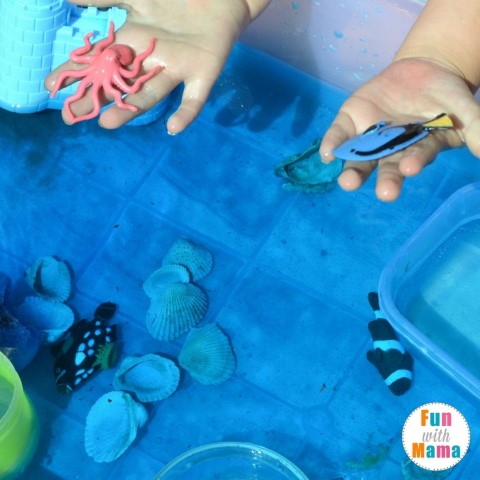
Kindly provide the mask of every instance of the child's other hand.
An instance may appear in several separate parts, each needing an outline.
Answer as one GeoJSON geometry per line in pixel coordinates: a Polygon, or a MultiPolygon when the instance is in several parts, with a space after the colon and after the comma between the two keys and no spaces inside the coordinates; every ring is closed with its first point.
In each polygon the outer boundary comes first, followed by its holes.
{"type": "MultiPolygon", "coordinates": [[[[113,105],[104,111],[99,118],[99,123],[106,128],[117,128],[153,107],[172,91],[179,83],[184,83],[184,89],[180,107],[168,118],[167,127],[169,133],[174,134],[181,132],[197,117],[205,103],[213,85],[219,75],[238,36],[251,20],[250,3],[243,0],[182,0],[173,2],[162,0],[131,0],[124,2],[105,0],[69,0],[72,4],[102,8],[116,6],[127,9],[127,21],[116,33],[115,43],[129,45],[137,55],[146,50],[152,37],[157,39],[154,51],[144,62],[146,72],[158,65],[166,67],[144,84],[138,93],[129,95],[125,101],[138,107],[139,112],[132,112],[113,105]]],[[[45,83],[47,89],[51,91],[60,72],[69,69],[77,68],[69,61],[60,66],[47,76],[45,83]]],[[[92,110],[92,103],[88,95],[71,105],[75,115],[84,114],[92,110]]],[[[113,99],[104,98],[103,105],[108,103],[113,99]]],[[[262,0],[266,7],[268,2],[262,0]]]]}

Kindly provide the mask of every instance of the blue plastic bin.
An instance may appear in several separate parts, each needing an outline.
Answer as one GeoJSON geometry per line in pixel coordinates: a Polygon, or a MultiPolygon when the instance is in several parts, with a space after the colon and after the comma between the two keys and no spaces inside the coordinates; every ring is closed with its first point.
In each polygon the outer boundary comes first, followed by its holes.
{"type": "Polygon", "coordinates": [[[385,267],[380,279],[379,290],[381,308],[398,333],[419,353],[426,356],[452,378],[476,397],[480,399],[480,181],[462,188],[452,195],[418,230],[403,246],[392,260],[385,267]]]}

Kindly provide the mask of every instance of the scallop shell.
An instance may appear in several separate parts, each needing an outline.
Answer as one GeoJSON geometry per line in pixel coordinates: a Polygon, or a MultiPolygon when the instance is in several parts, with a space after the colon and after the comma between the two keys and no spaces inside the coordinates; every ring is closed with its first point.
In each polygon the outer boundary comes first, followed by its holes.
{"type": "Polygon", "coordinates": [[[196,281],[208,274],[212,270],[213,262],[212,254],[206,249],[184,238],[181,238],[174,242],[163,259],[162,264],[164,266],[173,264],[177,264],[185,266],[191,274],[193,281],[196,281]]]}
{"type": "Polygon", "coordinates": [[[128,357],[123,360],[116,372],[113,381],[113,385],[116,390],[124,390],[135,394],[139,401],[144,402],[150,402],[162,400],[174,393],[178,386],[180,375],[179,369],[173,361],[160,355],[148,354],[141,357],[128,357]]]}
{"type": "Polygon", "coordinates": [[[65,263],[50,256],[45,256],[37,259],[34,264],[25,270],[25,279],[28,284],[37,294],[46,299],[59,302],[63,302],[67,300],[71,294],[72,282],[70,271],[65,263]]]}
{"type": "Polygon", "coordinates": [[[177,282],[167,286],[159,296],[153,298],[149,309],[147,313],[146,322],[147,329],[154,338],[163,341],[172,341],[198,324],[207,311],[208,303],[206,295],[200,288],[193,284],[188,284],[177,282]]]}
{"type": "Polygon", "coordinates": [[[46,342],[51,343],[56,341],[74,324],[74,314],[71,308],[65,304],[58,302],[53,302],[37,296],[28,296],[21,305],[18,306],[15,312],[20,321],[26,325],[41,331],[45,336],[46,342]]]}
{"type": "Polygon", "coordinates": [[[151,298],[156,297],[162,293],[166,286],[172,283],[180,282],[185,283],[190,283],[190,275],[187,269],[181,265],[167,265],[155,270],[144,283],[143,288],[146,294],[151,298]]]}
{"type": "Polygon", "coordinates": [[[236,363],[234,354],[228,338],[216,324],[213,323],[201,328],[195,328],[189,333],[179,356],[179,363],[185,369],[199,382],[206,385],[217,385],[222,383],[229,379],[235,370],[236,363]]]}
{"type": "Polygon", "coordinates": [[[138,428],[144,425],[148,417],[147,411],[144,406],[134,401],[128,393],[120,391],[112,391],[100,397],[91,408],[86,418],[85,439],[85,447],[87,454],[97,462],[110,462],[122,455],[136,438],[138,428]]]}

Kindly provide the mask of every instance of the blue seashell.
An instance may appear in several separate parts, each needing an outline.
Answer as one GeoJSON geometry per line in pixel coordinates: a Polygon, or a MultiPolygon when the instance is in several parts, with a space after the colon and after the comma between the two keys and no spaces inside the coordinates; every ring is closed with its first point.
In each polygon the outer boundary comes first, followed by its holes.
{"type": "Polygon", "coordinates": [[[185,238],[180,238],[173,243],[163,259],[162,264],[163,266],[175,264],[181,265],[187,268],[192,277],[192,281],[197,281],[207,275],[212,270],[213,264],[213,258],[211,253],[203,247],[196,244],[185,238]]]}
{"type": "Polygon", "coordinates": [[[213,323],[201,328],[193,328],[188,335],[184,345],[179,356],[179,363],[185,369],[199,382],[206,385],[217,385],[222,383],[229,379],[235,371],[236,363],[234,354],[228,338],[216,324],[213,323]]]}
{"type": "Polygon", "coordinates": [[[143,289],[148,297],[153,298],[157,297],[162,294],[166,287],[172,283],[180,282],[185,283],[190,283],[190,275],[187,269],[181,265],[166,265],[153,272],[143,285],[143,289]]]}
{"type": "Polygon", "coordinates": [[[340,160],[336,160],[327,164],[321,162],[318,151],[322,139],[318,139],[303,153],[290,156],[276,166],[274,172],[276,176],[287,179],[287,183],[283,184],[283,188],[290,191],[299,191],[309,193],[322,193],[331,190],[336,184],[336,180],[343,168],[343,162],[340,160]]]}
{"type": "Polygon", "coordinates": [[[162,341],[172,341],[188,331],[199,323],[204,317],[208,307],[208,301],[204,292],[197,285],[177,282],[167,286],[158,297],[152,298],[151,304],[146,317],[146,325],[148,330],[153,337],[162,341]]]}
{"type": "Polygon", "coordinates": [[[56,341],[74,324],[74,313],[70,307],[62,303],[49,301],[41,297],[28,296],[20,306],[14,311],[22,323],[26,325],[42,332],[47,343],[51,343],[56,341]]]}
{"type": "Polygon", "coordinates": [[[122,455],[136,438],[138,429],[146,423],[148,416],[146,409],[142,404],[136,402],[128,393],[120,391],[112,391],[101,396],[91,408],[86,418],[85,437],[85,447],[87,454],[97,462],[112,462],[122,455]]]}
{"type": "Polygon", "coordinates": [[[116,390],[123,390],[135,394],[139,401],[144,402],[151,402],[165,399],[176,391],[179,382],[180,374],[179,369],[173,361],[160,355],[148,354],[141,357],[128,357],[123,360],[116,372],[113,381],[113,385],[116,390]]]}
{"type": "Polygon", "coordinates": [[[65,302],[70,296],[72,288],[72,281],[70,271],[65,263],[51,256],[45,256],[37,259],[33,265],[28,268],[25,273],[25,279],[27,283],[37,294],[45,299],[60,302],[65,302]]]}

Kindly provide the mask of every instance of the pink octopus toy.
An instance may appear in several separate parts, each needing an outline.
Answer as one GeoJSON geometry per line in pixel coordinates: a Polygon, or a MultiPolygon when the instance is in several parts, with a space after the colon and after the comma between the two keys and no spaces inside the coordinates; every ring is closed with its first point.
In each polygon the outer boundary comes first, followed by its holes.
{"type": "Polygon", "coordinates": [[[130,84],[126,82],[137,76],[142,66],[142,62],[151,54],[155,46],[156,39],[152,38],[146,51],[136,56],[130,47],[120,44],[112,45],[115,39],[114,28],[114,23],[110,21],[108,37],[95,44],[95,53],[89,54],[94,45],[90,42],[93,32],[86,34],[84,38],[84,46],[77,48],[70,53],[70,59],[76,64],[87,64],[88,66],[80,70],[66,70],[59,74],[50,96],[54,97],[62,86],[63,82],[69,78],[81,79],[76,93],[66,99],[64,106],[70,123],[74,123],[94,118],[99,114],[101,109],[100,94],[101,90],[113,98],[117,106],[135,112],[139,111],[136,106],[125,103],[122,98],[123,94],[132,94],[138,92],[143,84],[164,68],[163,66],[157,66],[147,73],[138,77],[130,84]],[[71,104],[85,96],[90,87],[93,106],[92,112],[83,115],[75,116],[71,109],[71,104]],[[127,68],[130,64],[131,68],[127,68]]]}

